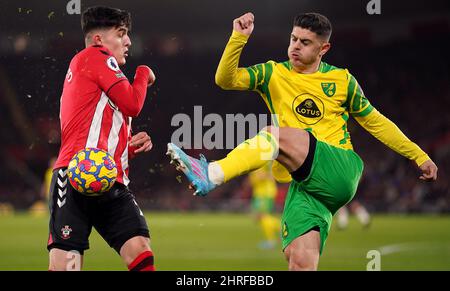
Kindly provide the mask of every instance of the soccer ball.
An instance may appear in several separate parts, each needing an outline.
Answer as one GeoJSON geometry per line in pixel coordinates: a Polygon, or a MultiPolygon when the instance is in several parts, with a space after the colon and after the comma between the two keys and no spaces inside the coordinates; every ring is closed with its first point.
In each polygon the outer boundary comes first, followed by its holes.
{"type": "Polygon", "coordinates": [[[97,196],[109,190],[115,182],[117,177],[117,168],[113,157],[107,152],[101,149],[93,148],[87,148],[81,150],[74,155],[71,160],[68,167],[68,172],[69,182],[76,191],[89,196],[97,196]]]}

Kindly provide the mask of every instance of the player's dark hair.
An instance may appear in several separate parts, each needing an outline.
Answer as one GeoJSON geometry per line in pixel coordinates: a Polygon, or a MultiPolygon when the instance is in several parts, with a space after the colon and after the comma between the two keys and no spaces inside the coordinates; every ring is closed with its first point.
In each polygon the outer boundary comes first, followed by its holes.
{"type": "Polygon", "coordinates": [[[321,14],[317,13],[304,13],[296,16],[294,20],[294,26],[300,27],[311,31],[316,33],[320,37],[322,37],[329,40],[332,32],[332,27],[331,23],[327,17],[321,14]]]}
{"type": "Polygon", "coordinates": [[[100,6],[96,6],[94,7],[90,7],[84,11],[81,17],[81,24],[82,30],[85,36],[91,31],[95,29],[110,28],[117,28],[121,26],[126,26],[130,31],[131,27],[131,16],[129,12],[115,8],[104,7],[100,6]]]}

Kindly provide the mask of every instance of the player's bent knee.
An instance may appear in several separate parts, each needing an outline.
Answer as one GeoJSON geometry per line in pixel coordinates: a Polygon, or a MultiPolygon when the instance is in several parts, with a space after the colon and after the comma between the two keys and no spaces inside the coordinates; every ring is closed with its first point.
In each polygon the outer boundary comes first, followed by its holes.
{"type": "Polygon", "coordinates": [[[302,129],[296,128],[287,127],[283,127],[279,129],[279,133],[280,143],[284,142],[285,143],[289,142],[290,143],[296,144],[298,145],[300,141],[305,140],[309,140],[309,136],[308,132],[302,129]]]}
{"type": "Polygon", "coordinates": [[[294,172],[302,166],[308,156],[311,139],[308,132],[304,130],[295,128],[284,127],[279,129],[279,155],[277,159],[289,172],[294,172]]]}
{"type": "Polygon", "coordinates": [[[141,236],[137,236],[128,240],[122,247],[120,251],[120,254],[124,260],[127,266],[130,271],[155,271],[154,260],[154,256],[149,244],[150,240],[146,237],[141,236]]]}
{"type": "Polygon", "coordinates": [[[150,241],[149,238],[141,236],[136,236],[132,238],[131,238],[124,243],[120,250],[120,254],[127,266],[128,266],[134,262],[139,255],[147,251],[151,251],[150,244],[149,246],[150,241]]]}

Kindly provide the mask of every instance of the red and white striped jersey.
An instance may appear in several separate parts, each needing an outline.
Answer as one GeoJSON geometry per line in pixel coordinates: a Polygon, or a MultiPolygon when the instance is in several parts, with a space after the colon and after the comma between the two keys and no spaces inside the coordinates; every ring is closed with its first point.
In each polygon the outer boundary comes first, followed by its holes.
{"type": "Polygon", "coordinates": [[[107,151],[113,156],[117,166],[118,173],[117,182],[128,185],[129,181],[128,175],[129,169],[129,141],[131,137],[131,118],[138,115],[144,104],[150,70],[147,66],[139,66],[136,71],[135,79],[132,86],[120,69],[116,60],[104,46],[91,46],[76,54],[70,64],[64,83],[60,104],[61,144],[59,155],[54,168],[66,167],[75,153],[84,148],[90,147],[99,148],[107,151]]]}

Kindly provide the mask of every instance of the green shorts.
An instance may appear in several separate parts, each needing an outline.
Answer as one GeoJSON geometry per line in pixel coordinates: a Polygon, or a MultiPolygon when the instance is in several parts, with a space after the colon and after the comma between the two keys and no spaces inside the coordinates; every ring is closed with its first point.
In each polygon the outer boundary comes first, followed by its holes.
{"type": "Polygon", "coordinates": [[[321,244],[320,251],[321,254],[331,226],[332,217],[337,210],[351,200],[355,194],[363,169],[363,163],[360,157],[352,150],[346,150],[333,146],[317,140],[314,157],[309,175],[301,182],[294,180],[292,181],[286,198],[282,219],[282,246],[283,250],[295,239],[304,234],[313,228],[320,227],[321,244]]]}
{"type": "Polygon", "coordinates": [[[253,212],[260,213],[269,213],[273,212],[274,208],[274,198],[264,197],[254,197],[252,198],[251,207],[253,212]]]}

